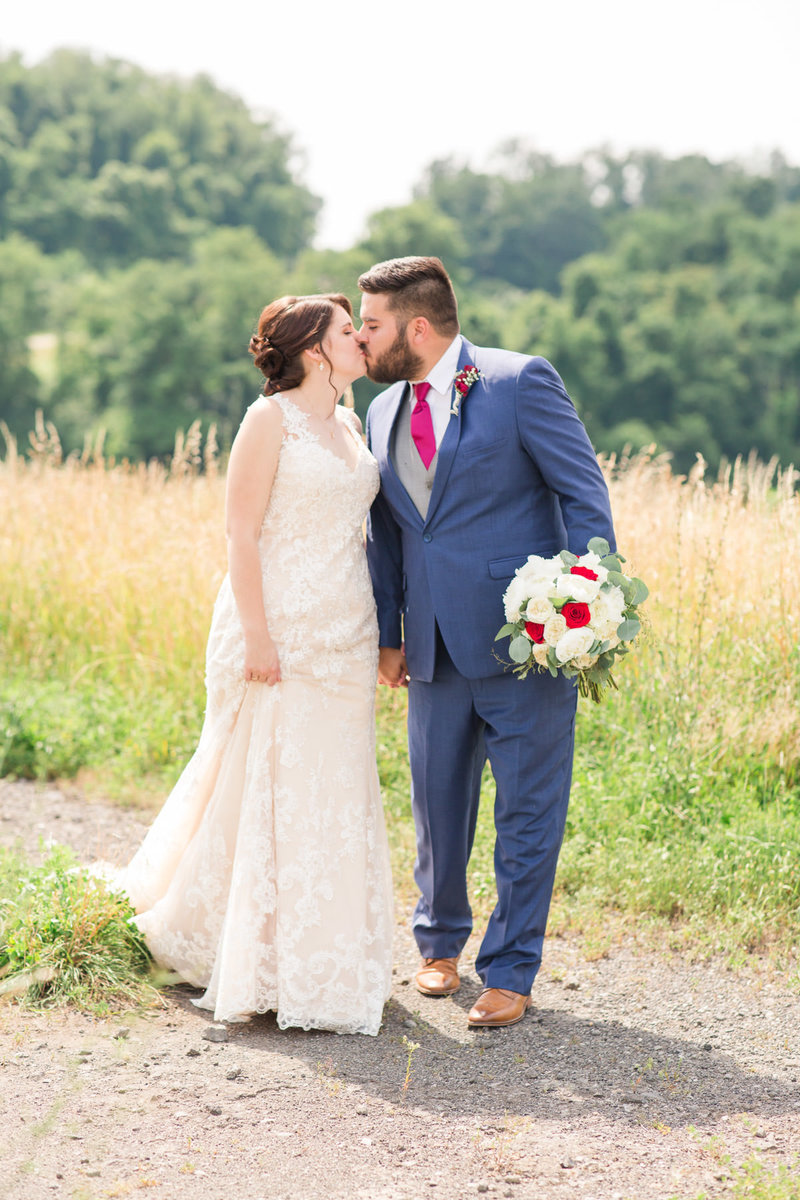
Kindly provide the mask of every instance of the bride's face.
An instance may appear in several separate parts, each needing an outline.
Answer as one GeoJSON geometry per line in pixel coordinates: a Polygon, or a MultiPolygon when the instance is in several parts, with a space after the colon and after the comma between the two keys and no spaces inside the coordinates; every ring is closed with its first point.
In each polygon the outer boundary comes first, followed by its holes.
{"type": "Polygon", "coordinates": [[[356,336],[356,332],[351,318],[344,308],[337,306],[327,332],[322,342],[322,347],[332,366],[332,375],[346,383],[364,375],[366,371],[366,359],[356,336]]]}

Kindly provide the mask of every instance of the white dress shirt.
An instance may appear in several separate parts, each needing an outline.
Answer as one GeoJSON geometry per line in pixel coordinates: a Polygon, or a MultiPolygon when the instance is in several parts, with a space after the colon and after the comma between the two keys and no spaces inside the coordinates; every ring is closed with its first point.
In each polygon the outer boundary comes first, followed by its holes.
{"type": "MultiPolygon", "coordinates": [[[[426,398],[430,408],[437,451],[444,435],[451,413],[453,381],[456,375],[462,346],[461,334],[458,334],[439,360],[425,377],[425,381],[429,382],[431,386],[426,398]]],[[[413,386],[408,395],[412,411],[416,402],[413,386]]],[[[413,382],[423,382],[421,379],[413,382]]]]}

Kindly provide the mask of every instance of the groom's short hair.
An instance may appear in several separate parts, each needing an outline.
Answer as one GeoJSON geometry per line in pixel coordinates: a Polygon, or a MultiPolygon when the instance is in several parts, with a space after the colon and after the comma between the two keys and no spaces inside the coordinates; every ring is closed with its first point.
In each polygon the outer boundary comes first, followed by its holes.
{"type": "Polygon", "coordinates": [[[416,316],[424,316],[439,334],[454,336],[459,332],[457,302],[451,281],[440,259],[435,257],[410,256],[385,261],[377,264],[361,275],[358,281],[359,288],[366,293],[386,295],[390,311],[398,314],[404,326],[416,316]]]}

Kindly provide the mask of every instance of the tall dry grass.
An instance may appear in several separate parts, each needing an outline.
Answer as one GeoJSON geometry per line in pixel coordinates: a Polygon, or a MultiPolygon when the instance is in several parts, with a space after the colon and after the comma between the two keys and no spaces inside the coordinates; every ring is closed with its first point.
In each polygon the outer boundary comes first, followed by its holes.
{"type": "MultiPolygon", "coordinates": [[[[779,937],[785,946],[800,933],[800,719],[800,592],[794,578],[800,555],[800,509],[796,472],[753,461],[738,462],[711,480],[699,464],[688,479],[674,476],[666,460],[642,454],[606,465],[621,552],[650,589],[642,644],[617,669],[620,690],[598,706],[581,702],[573,799],[561,866],[556,919],[568,925],[580,911],[646,913],[687,925],[727,920],[732,945],[779,937]]],[[[38,776],[90,771],[98,785],[135,795],[153,787],[162,795],[193,748],[202,717],[204,648],[214,596],[225,570],[223,474],[212,438],[203,445],[196,427],[178,442],[170,465],[109,462],[98,444],[64,461],[55,431],[40,420],[24,458],[8,438],[0,470],[0,767],[38,776]]],[[[404,875],[412,852],[402,695],[384,692],[378,699],[378,745],[385,798],[404,875]]],[[[473,895],[493,895],[491,803],[484,805],[472,867],[473,895]]]]}
{"type": "Polygon", "coordinates": [[[610,466],[610,488],[619,544],[652,590],[646,609],[651,633],[644,651],[623,668],[627,687],[633,674],[644,691],[674,696],[673,718],[687,746],[696,755],[721,760],[732,751],[763,755],[790,766],[800,761],[800,655],[800,592],[794,578],[795,563],[800,562],[800,497],[797,491],[798,471],[750,458],[726,467],[716,479],[708,480],[701,460],[687,479],[673,476],[667,460],[643,455],[610,466]]]}
{"type": "Polygon", "coordinates": [[[179,439],[170,465],[105,461],[101,442],[63,460],[56,431],[39,420],[29,456],[22,458],[7,434],[7,452],[0,471],[0,588],[2,592],[2,649],[6,662],[29,672],[32,678],[59,676],[68,684],[99,674],[139,692],[153,686],[173,686],[179,679],[202,670],[202,650],[209,622],[209,607],[225,571],[225,548],[222,523],[224,488],[212,437],[203,450],[198,426],[179,439]]]}

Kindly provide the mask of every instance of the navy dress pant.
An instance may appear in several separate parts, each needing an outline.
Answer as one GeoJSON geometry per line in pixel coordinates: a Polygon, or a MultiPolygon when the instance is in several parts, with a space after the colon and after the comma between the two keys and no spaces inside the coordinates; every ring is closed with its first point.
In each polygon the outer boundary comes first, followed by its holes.
{"type": "Polygon", "coordinates": [[[563,839],[571,781],[577,689],[571,681],[536,672],[521,680],[510,673],[470,681],[458,673],[439,633],[434,681],[410,680],[408,725],[413,807],[417,838],[415,878],[421,894],[413,919],[414,935],[423,958],[457,957],[472,930],[472,915],[467,893],[466,872],[474,838],[482,770],[488,757],[496,784],[494,861],[498,899],[476,959],[476,970],[485,985],[528,994],[541,962],[542,947],[559,851],[563,839]]]}

